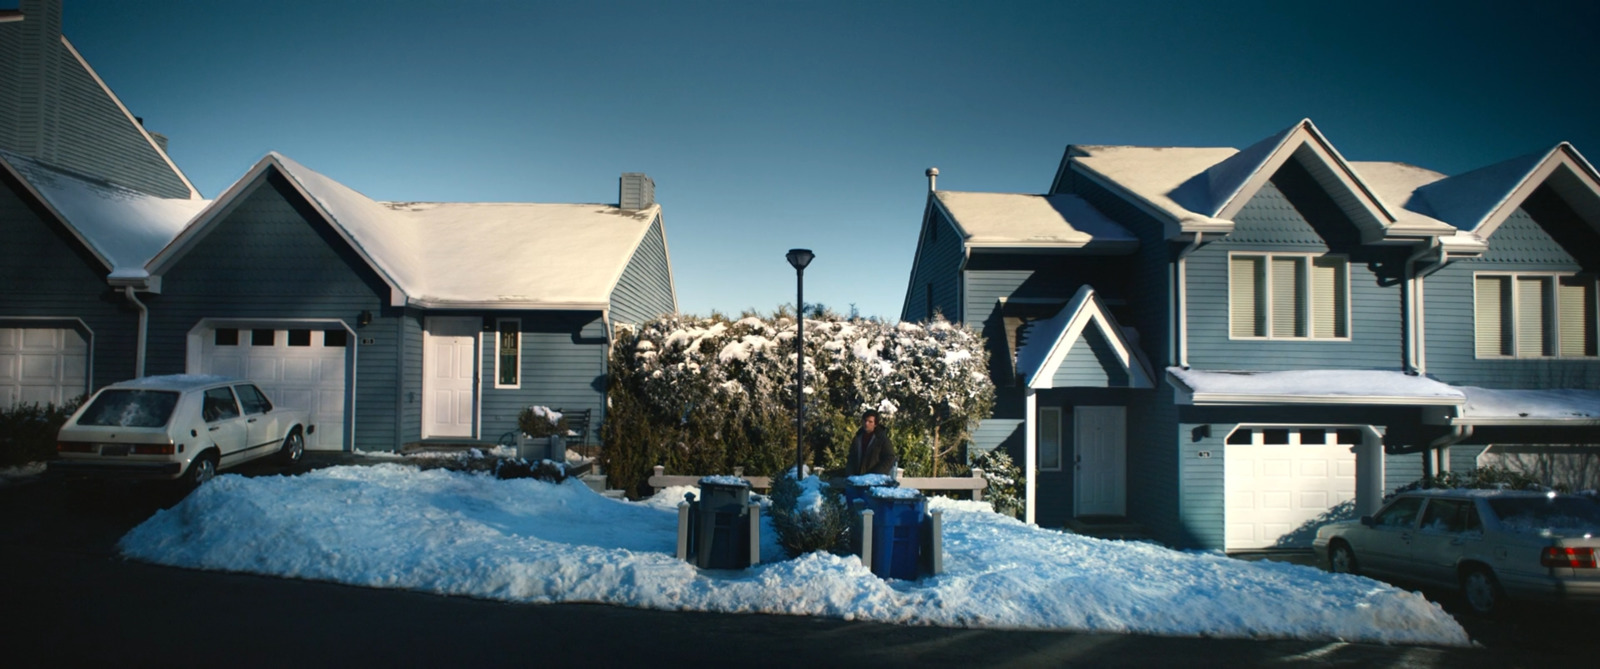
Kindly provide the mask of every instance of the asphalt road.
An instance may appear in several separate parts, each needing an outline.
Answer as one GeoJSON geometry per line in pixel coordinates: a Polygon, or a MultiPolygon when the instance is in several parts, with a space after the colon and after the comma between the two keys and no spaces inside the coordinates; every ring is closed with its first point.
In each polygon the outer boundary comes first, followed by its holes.
{"type": "MultiPolygon", "coordinates": [[[[1600,651],[1593,612],[1523,610],[1503,621],[1461,618],[1480,646],[1463,649],[1297,641],[1268,641],[914,627],[800,617],[649,611],[602,605],[525,605],[238,574],[173,569],[123,560],[114,552],[117,538],[157,510],[176,503],[178,495],[153,486],[116,483],[82,484],[40,480],[0,487],[0,662],[7,666],[409,666],[810,666],[1023,667],[1046,666],[1317,666],[1532,667],[1559,660],[1593,662],[1600,651]]],[[[279,473],[266,467],[245,474],[279,473]]]]}

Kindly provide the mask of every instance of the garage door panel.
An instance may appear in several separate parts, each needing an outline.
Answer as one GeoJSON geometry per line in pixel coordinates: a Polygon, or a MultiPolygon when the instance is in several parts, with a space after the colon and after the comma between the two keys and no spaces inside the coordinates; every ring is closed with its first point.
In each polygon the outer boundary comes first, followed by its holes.
{"type": "Polygon", "coordinates": [[[36,351],[53,352],[60,349],[61,339],[61,330],[42,328],[28,328],[22,330],[21,351],[36,351]]]}
{"type": "Polygon", "coordinates": [[[1285,491],[1270,491],[1260,494],[1260,509],[1269,509],[1284,510],[1292,508],[1292,493],[1285,491]]]}
{"type": "Polygon", "coordinates": [[[1261,464],[1261,476],[1266,477],[1288,477],[1292,475],[1292,461],[1287,459],[1275,458],[1263,460],[1261,464]]]}
{"type": "MultiPolygon", "coordinates": [[[[317,426],[316,433],[307,437],[307,448],[317,450],[344,450],[347,387],[344,370],[350,350],[345,347],[323,347],[320,331],[313,331],[310,346],[270,345],[250,346],[247,340],[238,345],[217,346],[211,331],[201,335],[201,373],[216,374],[247,379],[257,384],[278,406],[306,410],[309,414],[311,423],[317,426]]],[[[273,341],[282,344],[292,341],[304,341],[290,338],[287,328],[274,331],[273,341]]]]}
{"type": "Polygon", "coordinates": [[[1355,455],[1348,445],[1250,444],[1230,444],[1227,448],[1224,474],[1227,515],[1225,522],[1226,549],[1243,550],[1310,544],[1305,527],[1341,502],[1353,500],[1355,495],[1355,455]]]}
{"type": "Polygon", "coordinates": [[[262,357],[282,354],[273,349],[253,348],[250,352],[250,357],[247,362],[247,378],[269,382],[281,381],[280,370],[280,362],[277,358],[262,357]]]}
{"type": "Polygon", "coordinates": [[[8,407],[18,403],[58,404],[86,393],[88,386],[88,342],[84,335],[70,328],[27,327],[23,328],[0,328],[0,405],[8,407]]]}
{"type": "Polygon", "coordinates": [[[23,354],[21,358],[22,362],[22,373],[21,377],[23,381],[56,381],[59,377],[59,360],[55,356],[45,355],[23,354]]]}
{"type": "Polygon", "coordinates": [[[306,383],[315,384],[320,383],[322,379],[318,371],[320,361],[313,359],[290,358],[283,361],[281,373],[283,381],[291,383],[306,383]]]}

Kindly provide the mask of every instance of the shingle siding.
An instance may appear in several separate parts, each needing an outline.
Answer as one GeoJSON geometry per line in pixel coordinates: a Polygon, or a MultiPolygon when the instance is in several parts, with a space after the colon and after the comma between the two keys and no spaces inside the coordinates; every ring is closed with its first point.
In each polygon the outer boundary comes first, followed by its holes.
{"type": "Polygon", "coordinates": [[[598,312],[506,312],[493,314],[496,319],[519,318],[522,330],[521,381],[519,389],[496,389],[494,376],[497,337],[492,333],[485,333],[480,342],[482,369],[479,395],[482,438],[493,441],[517,430],[517,417],[524,408],[535,405],[571,410],[589,409],[594,423],[588,439],[593,440],[602,411],[606,344],[603,323],[598,312]]]}
{"type": "Polygon", "coordinates": [[[1129,382],[1129,375],[1115,356],[1115,352],[1098,327],[1091,324],[1084,328],[1080,337],[1074,344],[1053,376],[1052,383],[1056,388],[1075,387],[1126,387],[1129,382]]]}
{"type": "Polygon", "coordinates": [[[676,307],[670,265],[668,260],[662,221],[658,215],[626,266],[611,297],[612,323],[618,324],[624,323],[638,325],[674,311],[676,307]]]}

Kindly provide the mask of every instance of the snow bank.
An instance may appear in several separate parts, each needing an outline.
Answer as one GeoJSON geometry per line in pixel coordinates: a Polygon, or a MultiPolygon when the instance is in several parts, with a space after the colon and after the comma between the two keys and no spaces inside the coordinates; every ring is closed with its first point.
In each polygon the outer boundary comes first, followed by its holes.
{"type": "Polygon", "coordinates": [[[946,574],[913,582],[880,580],[854,557],[815,554],[784,562],[774,541],[763,541],[763,564],[745,571],[702,571],[675,559],[676,504],[690,488],[671,488],[640,504],[608,499],[573,481],[558,485],[527,479],[512,480],[386,463],[368,467],[334,467],[294,477],[219,477],[127,533],[118,546],[126,557],[172,566],[256,573],[521,602],[600,602],[651,609],[807,615],[938,626],[1053,629],[1219,637],[1340,639],[1349,641],[1466,645],[1468,636],[1443,609],[1419,596],[1364,578],[1269,562],[1244,562],[1212,554],[1182,553],[1147,544],[1106,541],[1040,529],[988,511],[986,503],[929,500],[945,512],[946,574]]]}

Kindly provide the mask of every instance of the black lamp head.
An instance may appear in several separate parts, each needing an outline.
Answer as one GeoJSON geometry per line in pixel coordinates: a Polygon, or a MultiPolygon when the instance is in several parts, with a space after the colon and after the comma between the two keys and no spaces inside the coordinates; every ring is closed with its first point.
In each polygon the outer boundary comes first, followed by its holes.
{"type": "Polygon", "coordinates": [[[814,255],[810,249],[790,249],[786,255],[788,262],[797,270],[802,270],[806,268],[813,259],[814,255]]]}

